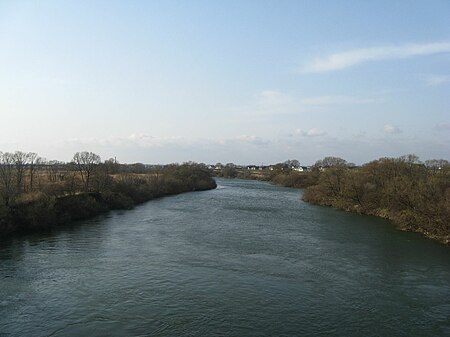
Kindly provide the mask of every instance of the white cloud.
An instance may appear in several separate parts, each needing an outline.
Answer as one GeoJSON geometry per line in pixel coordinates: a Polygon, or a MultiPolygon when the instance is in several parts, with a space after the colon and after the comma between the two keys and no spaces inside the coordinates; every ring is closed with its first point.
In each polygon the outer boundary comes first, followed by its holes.
{"type": "Polygon", "coordinates": [[[143,148],[149,148],[160,147],[172,144],[180,144],[187,143],[189,140],[179,137],[157,137],[149,135],[142,133],[133,133],[128,136],[122,137],[94,138],[75,138],[69,139],[64,142],[68,145],[76,145],[84,147],[97,146],[114,146],[118,147],[137,146],[143,148]]]}
{"type": "Polygon", "coordinates": [[[326,135],[326,132],[322,130],[316,128],[312,128],[308,130],[297,129],[295,132],[295,134],[305,137],[318,137],[326,135]]]}
{"type": "Polygon", "coordinates": [[[237,141],[242,143],[246,143],[259,146],[263,145],[267,145],[269,142],[269,141],[260,137],[254,136],[242,135],[244,136],[240,136],[233,138],[237,141]]]}
{"type": "MultiPolygon", "coordinates": [[[[104,159],[117,157],[118,162],[129,163],[135,162],[152,163],[164,163],[192,161],[211,163],[222,162],[231,162],[242,164],[274,163],[283,161],[289,158],[295,158],[306,164],[312,164],[318,159],[331,155],[341,157],[349,161],[360,163],[386,156],[397,156],[409,153],[415,153],[424,159],[435,158],[447,158],[450,151],[448,140],[437,138],[433,140],[419,137],[395,136],[374,138],[367,134],[354,136],[350,135],[340,137],[334,136],[316,128],[299,130],[291,138],[287,134],[272,138],[261,137],[254,135],[247,135],[224,138],[167,138],[138,133],[127,136],[104,139],[98,138],[82,139],[39,145],[14,147],[8,151],[19,149],[25,151],[32,151],[48,158],[67,161],[71,160],[73,153],[84,150],[96,152],[104,159]]],[[[449,124],[439,124],[439,128],[450,128],[449,124]]]]}
{"type": "Polygon", "coordinates": [[[423,78],[427,86],[437,86],[442,85],[446,83],[450,82],[450,76],[438,75],[430,75],[423,78]]]}
{"type": "Polygon", "coordinates": [[[252,135],[243,135],[234,137],[224,138],[194,139],[183,137],[158,137],[140,133],[134,133],[128,136],[124,137],[96,138],[74,138],[64,141],[65,144],[73,147],[84,148],[112,147],[123,148],[138,147],[136,148],[147,149],[164,148],[170,146],[180,147],[191,146],[202,146],[206,144],[227,145],[245,146],[249,145],[254,146],[265,146],[271,142],[267,139],[252,135]]]}
{"type": "Polygon", "coordinates": [[[214,139],[204,140],[205,142],[209,142],[221,145],[226,145],[235,144],[241,146],[245,145],[260,146],[265,146],[269,144],[271,142],[268,140],[257,136],[249,135],[240,135],[242,136],[230,137],[232,138],[214,139]]]}
{"type": "Polygon", "coordinates": [[[385,124],[383,128],[383,131],[390,134],[397,134],[402,133],[402,131],[399,127],[389,124],[385,124]]]}
{"type": "Polygon", "coordinates": [[[116,157],[121,162],[163,163],[193,161],[214,163],[220,161],[226,162],[255,163],[260,162],[264,157],[264,153],[276,153],[272,139],[253,135],[244,135],[221,138],[162,137],[149,135],[144,133],[134,133],[127,136],[104,138],[75,138],[60,142],[50,149],[48,147],[44,150],[32,149],[41,155],[45,155],[52,159],[55,158],[66,161],[71,159],[70,155],[78,151],[91,151],[100,155],[102,159],[116,157]]]}
{"type": "Polygon", "coordinates": [[[367,48],[356,49],[332,54],[325,58],[316,60],[306,65],[303,70],[306,72],[329,72],[344,69],[359,64],[370,61],[407,58],[410,57],[424,55],[430,55],[440,53],[446,53],[450,52],[450,42],[439,42],[437,43],[411,44],[396,46],[386,46],[367,48]]]}

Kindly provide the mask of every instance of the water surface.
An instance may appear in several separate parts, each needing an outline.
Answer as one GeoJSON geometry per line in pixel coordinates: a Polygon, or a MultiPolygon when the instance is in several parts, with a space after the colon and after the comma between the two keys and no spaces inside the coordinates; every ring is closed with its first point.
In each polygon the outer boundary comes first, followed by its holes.
{"type": "Polygon", "coordinates": [[[215,335],[238,336],[450,336],[450,249],[418,234],[399,232],[389,222],[373,217],[356,215],[303,203],[300,199],[301,191],[273,186],[263,182],[218,179],[219,188],[212,191],[189,193],[148,202],[130,211],[116,212],[50,233],[23,237],[0,243],[0,336],[211,336],[215,335]]]}

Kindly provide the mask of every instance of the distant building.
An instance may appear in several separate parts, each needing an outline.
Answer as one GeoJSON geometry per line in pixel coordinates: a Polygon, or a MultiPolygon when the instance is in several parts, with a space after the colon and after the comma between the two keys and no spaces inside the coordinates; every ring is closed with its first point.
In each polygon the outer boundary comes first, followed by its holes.
{"type": "Polygon", "coordinates": [[[310,171],[310,168],[306,166],[300,166],[298,167],[291,167],[291,171],[292,170],[300,172],[306,172],[310,171]]]}

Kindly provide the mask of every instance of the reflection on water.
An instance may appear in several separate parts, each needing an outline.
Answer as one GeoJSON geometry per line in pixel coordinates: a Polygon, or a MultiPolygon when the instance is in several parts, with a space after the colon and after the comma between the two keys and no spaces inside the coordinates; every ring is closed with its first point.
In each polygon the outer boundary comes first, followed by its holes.
{"type": "Polygon", "coordinates": [[[299,190],[276,187],[256,181],[219,180],[219,189],[211,191],[190,193],[149,202],[130,211],[116,212],[50,233],[24,237],[0,243],[0,336],[78,336],[181,335],[204,336],[218,335],[399,336],[441,336],[450,335],[450,249],[413,233],[397,232],[389,222],[372,217],[360,216],[302,203],[299,190]]]}

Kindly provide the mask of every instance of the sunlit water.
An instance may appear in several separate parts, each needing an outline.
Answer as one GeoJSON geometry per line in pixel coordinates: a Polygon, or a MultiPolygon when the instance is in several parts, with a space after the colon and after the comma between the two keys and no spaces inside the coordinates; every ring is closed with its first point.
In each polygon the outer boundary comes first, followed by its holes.
{"type": "Polygon", "coordinates": [[[236,336],[330,336],[450,336],[450,248],[414,234],[396,231],[389,222],[372,217],[360,216],[304,203],[300,199],[302,191],[273,186],[262,182],[235,180],[218,180],[219,186],[216,190],[184,194],[148,202],[130,211],[116,212],[50,233],[23,237],[0,243],[0,336],[213,336],[217,335],[236,336]]]}

